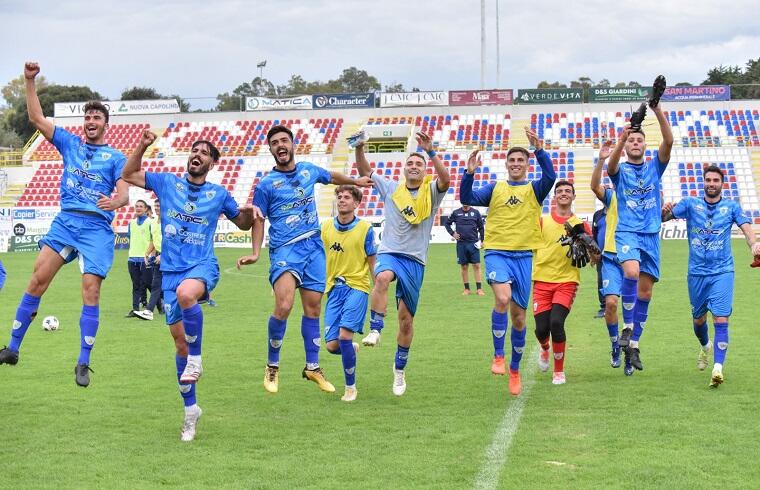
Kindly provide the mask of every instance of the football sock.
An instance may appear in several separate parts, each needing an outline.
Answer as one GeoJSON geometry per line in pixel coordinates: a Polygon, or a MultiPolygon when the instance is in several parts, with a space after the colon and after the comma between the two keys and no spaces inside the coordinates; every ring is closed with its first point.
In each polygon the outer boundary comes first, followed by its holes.
{"type": "Polygon", "coordinates": [[[196,404],[196,391],[195,384],[185,384],[179,383],[179,379],[184,371],[187,364],[187,358],[176,355],[175,360],[177,371],[177,377],[179,385],[179,391],[183,399],[183,403],[186,408],[196,404]]]}
{"type": "Polygon", "coordinates": [[[351,386],[355,384],[356,355],[351,340],[346,340],[340,339],[340,347],[346,386],[351,386]]]}
{"type": "Polygon", "coordinates": [[[78,360],[78,364],[90,364],[90,359],[91,351],[93,347],[99,324],[99,305],[92,306],[83,305],[80,320],[80,352],[78,360]]]}
{"type": "Polygon", "coordinates": [[[477,290],[481,290],[482,288],[482,283],[480,282],[476,282],[476,288],[477,290]]]}
{"type": "Polygon", "coordinates": [[[494,349],[494,356],[503,357],[505,356],[505,339],[508,323],[508,316],[506,312],[502,313],[492,310],[492,334],[494,349]]]}
{"type": "Polygon", "coordinates": [[[396,370],[404,370],[407,363],[410,347],[404,347],[398,344],[397,348],[394,365],[396,370]]]}
{"type": "Polygon", "coordinates": [[[715,323],[714,326],[715,331],[714,338],[714,363],[723,365],[725,360],[729,341],[728,323],[715,323]]]}
{"type": "Polygon", "coordinates": [[[301,329],[301,333],[303,338],[306,360],[307,368],[311,370],[316,369],[319,364],[320,336],[320,327],[319,318],[315,318],[304,316],[302,316],[301,329]]]}
{"type": "Polygon", "coordinates": [[[384,324],[384,320],[385,314],[381,313],[371,310],[370,315],[370,329],[373,330],[382,331],[384,324]]]}
{"type": "Polygon", "coordinates": [[[563,372],[564,368],[565,352],[566,342],[553,342],[552,345],[554,360],[554,372],[563,372]]]}
{"type": "Polygon", "coordinates": [[[268,360],[267,364],[271,366],[279,366],[279,357],[280,351],[287,325],[287,321],[278,319],[271,315],[268,322],[268,360]]]}
{"type": "Polygon", "coordinates": [[[638,283],[638,279],[631,279],[624,276],[621,291],[621,297],[623,308],[623,316],[624,328],[632,328],[634,320],[634,308],[636,301],[638,283]]]}
{"type": "Polygon", "coordinates": [[[36,315],[40,302],[40,297],[35,296],[25,293],[22,298],[20,303],[17,309],[15,318],[12,329],[10,342],[8,347],[11,351],[18,352],[21,344],[31,322],[36,315]]]}
{"type": "MultiPolygon", "coordinates": [[[[635,301],[634,316],[634,326],[631,341],[638,343],[645,327],[648,316],[648,308],[651,301],[639,298],[635,301]]],[[[636,343],[633,347],[637,347],[636,343]]]]}
{"type": "Polygon", "coordinates": [[[519,366],[521,361],[524,350],[526,334],[526,329],[520,330],[515,329],[513,325],[511,331],[511,335],[510,337],[512,349],[512,354],[510,364],[510,369],[515,372],[519,370],[519,366]]]}
{"type": "Polygon", "coordinates": [[[465,290],[469,290],[470,288],[470,284],[469,282],[465,282],[464,284],[464,288],[465,290]]]}
{"type": "Polygon", "coordinates": [[[200,356],[201,352],[203,323],[203,316],[200,304],[196,304],[182,310],[181,314],[185,332],[185,338],[188,344],[189,354],[192,356],[200,356]]]}
{"type": "Polygon", "coordinates": [[[550,346],[549,338],[545,338],[547,339],[539,340],[539,343],[542,350],[546,351],[549,350],[550,346]]]}
{"type": "Polygon", "coordinates": [[[695,335],[698,339],[700,344],[703,348],[706,348],[709,342],[708,324],[706,320],[700,326],[695,320],[693,323],[693,327],[695,335]]]}
{"type": "Polygon", "coordinates": [[[607,324],[608,334],[613,348],[619,348],[618,340],[619,332],[619,327],[617,322],[611,324],[607,324]]]}

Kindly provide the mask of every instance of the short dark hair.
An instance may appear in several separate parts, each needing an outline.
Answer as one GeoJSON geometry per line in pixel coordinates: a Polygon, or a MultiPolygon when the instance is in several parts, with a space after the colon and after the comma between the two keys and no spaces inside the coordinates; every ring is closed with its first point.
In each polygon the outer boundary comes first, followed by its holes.
{"type": "Polygon", "coordinates": [[[102,113],[107,124],[109,121],[109,111],[103,103],[99,101],[88,101],[83,108],[83,113],[85,114],[90,111],[97,111],[102,113]]]}
{"type": "Polygon", "coordinates": [[[571,187],[573,194],[575,194],[575,190],[574,185],[573,183],[567,180],[557,180],[554,187],[555,191],[555,195],[556,193],[556,189],[559,187],[563,186],[567,186],[571,187]]]}
{"type": "Polygon", "coordinates": [[[135,201],[135,204],[141,203],[148,209],[150,208],[145,200],[139,199],[135,201]]]}
{"type": "Polygon", "coordinates": [[[416,152],[411,152],[407,157],[405,161],[405,162],[408,161],[409,158],[413,156],[416,156],[422,159],[424,161],[423,162],[427,163],[427,159],[426,158],[422,153],[418,152],[414,151],[416,152]]]}
{"type": "Polygon", "coordinates": [[[340,192],[349,192],[352,196],[356,202],[361,203],[363,197],[362,193],[357,186],[349,184],[344,184],[336,187],[335,192],[336,197],[340,192]]]}
{"type": "Polygon", "coordinates": [[[267,133],[267,142],[268,144],[272,136],[278,133],[282,132],[286,133],[290,137],[291,141],[294,141],[293,133],[288,127],[281,125],[276,125],[271,127],[267,133]]]}
{"type": "Polygon", "coordinates": [[[703,169],[703,177],[709,172],[713,172],[719,174],[721,178],[721,182],[725,182],[725,175],[723,171],[718,166],[714,165],[709,165],[703,169]]]}
{"type": "Polygon", "coordinates": [[[208,148],[213,161],[216,162],[220,159],[220,151],[210,141],[204,140],[197,140],[192,144],[191,149],[195,149],[199,144],[205,144],[208,148]]]}
{"type": "Polygon", "coordinates": [[[528,150],[522,147],[513,147],[508,150],[507,155],[507,160],[511,154],[517,152],[523,153],[527,161],[530,157],[530,154],[528,150]]]}

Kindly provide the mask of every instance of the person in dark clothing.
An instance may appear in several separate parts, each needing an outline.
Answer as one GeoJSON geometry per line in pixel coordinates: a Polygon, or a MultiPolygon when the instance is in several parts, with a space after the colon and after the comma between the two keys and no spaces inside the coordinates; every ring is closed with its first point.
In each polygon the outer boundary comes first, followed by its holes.
{"type": "MultiPolygon", "coordinates": [[[[592,220],[593,224],[592,229],[592,234],[594,239],[601,249],[604,250],[606,227],[607,207],[603,207],[594,213],[592,220]]],[[[596,267],[597,275],[597,289],[599,304],[599,309],[593,318],[604,318],[605,304],[605,300],[601,291],[603,287],[602,272],[602,267],[596,267]]]]}
{"type": "Polygon", "coordinates": [[[461,273],[464,286],[463,296],[471,294],[469,279],[469,266],[471,263],[476,283],[476,293],[481,296],[485,294],[482,288],[480,265],[480,252],[478,244],[484,237],[484,227],[483,220],[479,211],[471,206],[465,205],[460,208],[454,210],[447,220],[445,226],[446,230],[457,242],[457,261],[461,268],[461,273]]]}

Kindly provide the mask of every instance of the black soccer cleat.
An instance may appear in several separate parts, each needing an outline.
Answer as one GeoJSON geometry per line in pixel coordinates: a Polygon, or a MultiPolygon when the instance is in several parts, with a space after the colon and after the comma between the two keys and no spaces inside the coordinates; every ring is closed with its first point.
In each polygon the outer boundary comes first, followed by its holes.
{"type": "Polygon", "coordinates": [[[0,349],[0,364],[16,365],[18,363],[19,353],[13,351],[7,347],[2,348],[4,349],[0,349]]]}
{"type": "Polygon", "coordinates": [[[653,84],[652,95],[648,102],[649,107],[653,109],[658,105],[661,97],[664,93],[667,85],[665,77],[662,75],[658,75],[655,80],[653,84]]]}
{"type": "Polygon", "coordinates": [[[75,368],[75,378],[76,384],[82,387],[86,387],[90,384],[89,372],[94,372],[89,366],[88,364],[78,364],[75,368]]]}
{"type": "Polygon", "coordinates": [[[647,113],[647,103],[642,102],[638,109],[631,114],[630,121],[630,127],[632,132],[640,132],[647,113]]]}
{"type": "Polygon", "coordinates": [[[629,348],[630,354],[630,363],[635,369],[640,371],[643,370],[643,365],[640,359],[640,350],[637,348],[629,348]]]}
{"type": "Polygon", "coordinates": [[[624,349],[628,347],[632,334],[632,329],[630,328],[623,328],[619,338],[619,346],[624,349]]]}

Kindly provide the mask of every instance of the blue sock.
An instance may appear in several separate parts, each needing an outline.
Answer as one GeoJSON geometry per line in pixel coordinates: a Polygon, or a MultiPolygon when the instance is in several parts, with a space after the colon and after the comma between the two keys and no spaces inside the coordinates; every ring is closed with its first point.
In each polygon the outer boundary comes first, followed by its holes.
{"type": "Polygon", "coordinates": [[[99,324],[99,306],[93,306],[83,305],[80,320],[80,352],[78,360],[78,364],[89,364],[91,351],[93,347],[99,324]]]}
{"type": "Polygon", "coordinates": [[[344,340],[339,340],[340,346],[346,386],[351,386],[355,384],[356,354],[354,350],[352,340],[344,340]]]}
{"type": "Polygon", "coordinates": [[[287,325],[287,320],[280,320],[271,315],[268,322],[268,365],[277,366],[279,365],[279,355],[287,325]]]}
{"type": "Polygon", "coordinates": [[[715,331],[714,338],[714,362],[723,365],[725,361],[729,340],[728,327],[728,323],[715,323],[714,326],[715,331]]]}
{"type": "Polygon", "coordinates": [[[512,355],[510,363],[510,369],[513,371],[518,371],[523,354],[525,345],[526,333],[526,328],[520,331],[514,328],[514,325],[511,329],[511,337],[510,337],[512,349],[512,355]]]}
{"type": "Polygon", "coordinates": [[[702,347],[706,347],[709,342],[708,324],[706,320],[701,326],[695,320],[693,323],[693,327],[695,335],[698,339],[702,347]]]}
{"type": "Polygon", "coordinates": [[[203,316],[201,307],[199,304],[195,304],[187,309],[182,309],[182,319],[184,327],[186,340],[188,344],[189,354],[193,356],[197,356],[201,355],[202,336],[203,324],[203,316]]]}
{"type": "Polygon", "coordinates": [[[408,360],[408,358],[410,347],[403,347],[398,344],[397,349],[395,356],[395,368],[398,370],[404,370],[408,360]]]}
{"type": "Polygon", "coordinates": [[[313,318],[302,315],[301,329],[306,357],[307,368],[312,369],[318,367],[320,344],[320,327],[319,318],[313,318]]]}
{"type": "Polygon", "coordinates": [[[500,313],[494,310],[492,312],[492,336],[494,348],[494,356],[505,357],[505,340],[508,323],[508,313],[500,313]]]}
{"type": "MultiPolygon", "coordinates": [[[[195,384],[183,384],[179,383],[179,389],[185,407],[191,406],[196,404],[196,389],[195,384]]],[[[178,381],[187,364],[187,357],[181,357],[177,355],[175,359],[177,371],[177,377],[178,381]]]]}
{"type": "Polygon", "coordinates": [[[613,349],[619,348],[618,338],[619,332],[619,327],[617,322],[611,324],[607,324],[608,333],[613,349]]]}
{"type": "Polygon", "coordinates": [[[648,316],[648,309],[650,301],[639,298],[635,301],[634,316],[634,326],[631,340],[637,342],[638,342],[643,332],[648,316]]]}
{"type": "Polygon", "coordinates": [[[376,330],[380,332],[384,327],[384,320],[385,314],[380,313],[373,310],[370,311],[370,330],[376,330]]]}
{"type": "Polygon", "coordinates": [[[623,308],[623,316],[624,328],[632,328],[634,321],[634,307],[636,302],[638,283],[638,279],[632,279],[625,277],[623,279],[621,291],[621,300],[623,308]]]}
{"type": "Polygon", "coordinates": [[[31,322],[36,315],[40,302],[40,297],[38,297],[25,293],[22,298],[20,303],[17,309],[12,331],[10,342],[8,347],[11,351],[18,352],[21,344],[31,322]]]}

